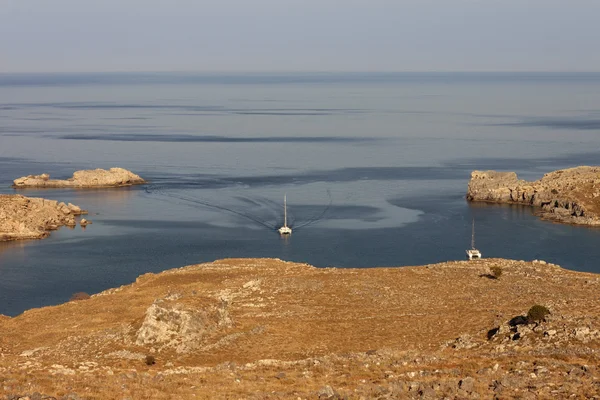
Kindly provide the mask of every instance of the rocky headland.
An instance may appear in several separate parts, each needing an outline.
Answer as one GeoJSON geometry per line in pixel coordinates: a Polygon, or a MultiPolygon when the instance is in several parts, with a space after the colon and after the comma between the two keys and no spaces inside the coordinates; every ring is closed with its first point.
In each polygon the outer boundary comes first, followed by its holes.
{"type": "Polygon", "coordinates": [[[538,208],[537,214],[545,219],[563,223],[600,226],[600,167],[582,166],[563,170],[559,170],[545,174],[540,180],[530,182],[518,179],[517,174],[513,172],[481,171],[473,171],[468,186],[466,198],[471,201],[530,205],[538,208]]]}
{"type": "Polygon", "coordinates": [[[20,195],[0,195],[0,241],[5,241],[31,239],[40,239],[48,236],[50,230],[55,230],[62,226],[76,226],[76,216],[88,213],[79,207],[70,203],[66,204],[62,202],[40,198],[31,198],[20,195]]]}
{"type": "Polygon", "coordinates": [[[13,188],[30,188],[34,187],[51,188],[64,188],[68,187],[79,188],[113,187],[128,186],[146,183],[146,181],[132,172],[122,168],[111,168],[108,170],[101,169],[87,170],[82,170],[74,172],[73,177],[68,179],[62,180],[50,179],[49,174],[35,175],[31,175],[15,179],[13,182],[13,188]]]}
{"type": "Polygon", "coordinates": [[[66,304],[27,311],[13,318],[0,317],[0,396],[67,399],[151,398],[246,399],[469,399],[494,398],[511,399],[598,398],[600,391],[600,275],[574,272],[540,261],[529,262],[500,259],[457,261],[414,267],[358,269],[323,268],[271,259],[229,259],[140,276],[135,283],[90,296],[79,294],[66,304]],[[526,315],[534,304],[546,306],[550,313],[543,318],[526,315]]]}

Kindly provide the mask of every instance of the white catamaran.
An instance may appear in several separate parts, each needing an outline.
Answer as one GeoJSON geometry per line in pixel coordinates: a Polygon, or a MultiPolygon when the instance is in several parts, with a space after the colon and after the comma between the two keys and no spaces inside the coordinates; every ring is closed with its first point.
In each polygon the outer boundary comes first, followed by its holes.
{"type": "Polygon", "coordinates": [[[286,195],[284,195],[284,225],[278,229],[278,232],[282,235],[289,235],[293,232],[291,228],[287,226],[287,212],[286,195]]]}
{"type": "Polygon", "coordinates": [[[473,218],[472,228],[472,232],[471,249],[466,250],[466,253],[469,259],[469,260],[473,260],[474,258],[478,259],[482,259],[482,255],[480,251],[475,248],[475,243],[474,232],[475,234],[474,227],[474,220],[473,218]]]}

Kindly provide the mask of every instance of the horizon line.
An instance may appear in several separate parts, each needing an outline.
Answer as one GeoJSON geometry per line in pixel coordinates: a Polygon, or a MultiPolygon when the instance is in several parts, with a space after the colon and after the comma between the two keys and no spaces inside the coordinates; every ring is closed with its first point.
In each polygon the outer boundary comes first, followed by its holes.
{"type": "Polygon", "coordinates": [[[106,70],[82,71],[71,70],[67,71],[0,71],[0,75],[15,75],[19,74],[24,75],[47,74],[411,74],[478,74],[516,74],[520,73],[527,74],[599,74],[600,70],[106,70]]]}

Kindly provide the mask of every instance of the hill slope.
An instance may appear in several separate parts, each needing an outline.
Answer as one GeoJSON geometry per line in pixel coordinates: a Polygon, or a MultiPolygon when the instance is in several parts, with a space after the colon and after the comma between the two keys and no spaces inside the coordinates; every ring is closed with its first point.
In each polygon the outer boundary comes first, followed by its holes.
{"type": "Polygon", "coordinates": [[[445,263],[415,267],[358,269],[319,269],[306,265],[270,259],[229,259],[140,276],[135,283],[101,293],[89,299],[28,311],[16,318],[0,318],[0,394],[37,393],[95,399],[118,398],[153,399],[186,398],[399,398],[484,397],[555,398],[577,393],[583,398],[599,393],[600,309],[600,276],[593,274],[572,272],[551,264],[496,259],[445,263]],[[509,327],[508,320],[523,314],[534,304],[546,305],[552,313],[547,322],[509,327]],[[493,280],[489,269],[500,265],[503,276],[493,280]],[[146,365],[147,355],[154,357],[155,365],[146,365]],[[488,339],[488,332],[495,327],[499,330],[488,339]]]}

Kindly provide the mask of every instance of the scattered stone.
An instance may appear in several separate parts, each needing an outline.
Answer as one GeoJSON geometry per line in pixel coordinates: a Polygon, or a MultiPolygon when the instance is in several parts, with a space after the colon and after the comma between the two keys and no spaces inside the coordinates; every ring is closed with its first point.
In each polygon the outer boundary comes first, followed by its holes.
{"type": "Polygon", "coordinates": [[[543,335],[546,337],[554,337],[557,333],[557,331],[553,329],[549,329],[551,330],[544,331],[543,335]]]}
{"type": "Polygon", "coordinates": [[[80,226],[84,227],[90,224],[92,224],[92,221],[90,221],[84,218],[83,217],[80,221],[80,226]]]}
{"type": "Polygon", "coordinates": [[[327,386],[322,387],[317,393],[319,399],[335,399],[339,396],[338,395],[333,389],[331,386],[327,385],[327,386]]]}
{"type": "Polygon", "coordinates": [[[467,377],[459,381],[459,388],[467,392],[472,392],[474,388],[475,380],[475,379],[471,377],[467,377]]]}
{"type": "Polygon", "coordinates": [[[279,372],[275,377],[278,379],[284,379],[286,377],[286,373],[282,372],[279,372]]]}

